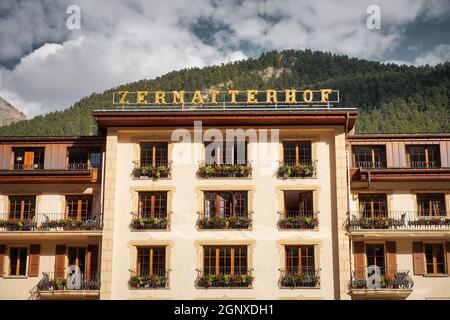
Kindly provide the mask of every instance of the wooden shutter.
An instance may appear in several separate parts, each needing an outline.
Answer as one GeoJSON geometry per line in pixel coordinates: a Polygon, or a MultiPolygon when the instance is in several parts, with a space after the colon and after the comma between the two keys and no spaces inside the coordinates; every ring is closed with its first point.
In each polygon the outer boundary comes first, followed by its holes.
{"type": "Polygon", "coordinates": [[[356,278],[361,279],[365,278],[365,273],[364,266],[365,268],[364,257],[364,242],[360,241],[357,241],[353,243],[354,249],[354,254],[355,272],[355,276],[356,278]]]}
{"type": "Polygon", "coordinates": [[[394,241],[390,241],[386,242],[386,255],[387,265],[388,277],[392,279],[395,277],[395,273],[397,269],[396,248],[396,242],[394,241]]]}
{"type": "Polygon", "coordinates": [[[413,264],[414,274],[417,275],[422,275],[425,273],[424,264],[424,260],[423,243],[421,242],[413,242],[413,264]]]}
{"type": "Polygon", "coordinates": [[[4,264],[5,258],[6,246],[4,245],[0,245],[0,277],[2,277],[4,273],[4,264]]]}
{"type": "Polygon", "coordinates": [[[93,274],[97,273],[98,271],[98,245],[88,245],[87,251],[86,264],[86,278],[89,280],[93,274]]]}
{"type": "Polygon", "coordinates": [[[56,246],[55,257],[55,279],[60,278],[65,278],[65,266],[66,250],[66,246],[64,245],[58,245],[56,246]]]}
{"type": "Polygon", "coordinates": [[[446,260],[447,270],[447,274],[450,274],[450,242],[446,242],[446,260]]]}
{"type": "Polygon", "coordinates": [[[30,245],[29,263],[28,274],[29,277],[35,277],[39,276],[39,272],[40,252],[40,245],[30,245]]]}

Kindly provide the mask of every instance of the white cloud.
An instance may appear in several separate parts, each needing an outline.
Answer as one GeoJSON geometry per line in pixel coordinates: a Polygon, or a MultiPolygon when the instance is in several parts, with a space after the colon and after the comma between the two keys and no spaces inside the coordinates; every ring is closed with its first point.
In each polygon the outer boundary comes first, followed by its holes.
{"type": "MultiPolygon", "coordinates": [[[[436,19],[449,13],[450,8],[444,0],[418,0],[378,1],[381,11],[381,30],[369,31],[366,26],[366,8],[374,1],[331,1],[317,0],[313,2],[296,0],[279,1],[275,0],[258,1],[254,0],[232,1],[202,0],[154,1],[88,0],[58,1],[58,6],[47,0],[17,2],[13,1],[1,2],[0,9],[10,13],[6,18],[0,18],[0,42],[9,44],[0,48],[0,60],[23,57],[13,70],[0,69],[0,94],[29,116],[64,108],[94,91],[102,91],[111,87],[145,78],[152,78],[173,70],[189,67],[217,64],[246,58],[244,47],[262,48],[266,50],[310,48],[372,59],[381,57],[395,47],[401,38],[404,26],[420,17],[424,19],[436,19]],[[193,33],[192,28],[201,19],[208,19],[212,24],[227,27],[214,35],[212,43],[205,43],[193,33]],[[69,31],[65,28],[66,8],[70,4],[78,4],[81,9],[81,30],[69,31]]],[[[423,57],[417,62],[449,59],[444,47],[423,57]]]]}
{"type": "Polygon", "coordinates": [[[450,45],[446,44],[440,44],[442,45],[435,46],[431,51],[417,57],[414,62],[415,65],[425,65],[427,64],[431,66],[448,61],[450,61],[450,45]]]}

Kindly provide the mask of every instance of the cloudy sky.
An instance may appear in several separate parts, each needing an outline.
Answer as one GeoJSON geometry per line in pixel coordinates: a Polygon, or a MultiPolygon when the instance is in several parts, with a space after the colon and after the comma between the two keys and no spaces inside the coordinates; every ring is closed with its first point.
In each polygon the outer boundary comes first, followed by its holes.
{"type": "Polygon", "coordinates": [[[0,0],[0,95],[30,117],[40,114],[63,109],[92,92],[100,92],[120,84],[161,75],[170,71],[193,66],[204,66],[259,56],[260,52],[276,49],[300,49],[309,48],[379,61],[419,65],[428,64],[433,65],[450,60],[450,0],[380,0],[338,1],[268,0],[264,1],[242,0],[229,1],[219,0],[57,0],[0,0]],[[66,8],[71,5],[79,6],[81,14],[81,28],[72,30],[65,25],[69,15],[66,8]],[[381,28],[370,30],[366,23],[369,16],[367,9],[371,4],[380,8],[381,28]]]}

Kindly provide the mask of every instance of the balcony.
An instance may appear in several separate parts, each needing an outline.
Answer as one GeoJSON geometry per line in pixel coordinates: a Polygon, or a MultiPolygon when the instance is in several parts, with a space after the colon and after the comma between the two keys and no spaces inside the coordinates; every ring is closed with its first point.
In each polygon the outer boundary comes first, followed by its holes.
{"type": "Polygon", "coordinates": [[[390,270],[385,273],[383,269],[379,268],[379,273],[376,275],[373,268],[368,268],[364,267],[353,271],[350,283],[349,284],[349,289],[352,296],[364,298],[406,298],[412,291],[414,283],[409,275],[410,271],[406,270],[390,270]]]}
{"type": "Polygon", "coordinates": [[[294,271],[292,270],[288,271],[284,269],[278,269],[281,273],[279,283],[280,288],[292,288],[290,289],[299,288],[320,288],[320,269],[315,269],[299,271],[300,270],[294,271]]]}
{"type": "Polygon", "coordinates": [[[312,178],[316,177],[316,168],[317,160],[307,161],[303,161],[299,163],[293,162],[287,162],[280,159],[277,173],[277,177],[282,179],[295,178],[312,178]]]}
{"type": "Polygon", "coordinates": [[[387,167],[387,163],[384,161],[356,161],[354,162],[354,166],[355,168],[368,169],[376,169],[385,168],[387,167]]]}
{"type": "Polygon", "coordinates": [[[170,162],[160,162],[153,165],[141,165],[140,161],[133,161],[134,167],[132,171],[132,177],[139,179],[151,179],[156,180],[162,178],[170,178],[171,168],[170,162]]]}
{"type": "Polygon", "coordinates": [[[251,228],[252,224],[252,218],[253,212],[237,214],[233,216],[226,216],[228,217],[220,216],[211,216],[207,215],[203,212],[197,212],[198,215],[197,226],[198,229],[221,230],[239,230],[247,229],[251,228]]]}
{"type": "Polygon", "coordinates": [[[300,211],[278,211],[279,216],[279,220],[277,224],[279,229],[299,229],[306,230],[317,229],[319,224],[318,217],[318,211],[298,212],[300,211]]]}
{"type": "Polygon", "coordinates": [[[381,212],[377,213],[373,216],[366,216],[361,212],[348,212],[347,224],[347,229],[350,231],[367,230],[430,230],[450,230],[450,212],[446,211],[437,212],[440,215],[422,215],[422,213],[415,211],[397,211],[381,212]]]}
{"type": "Polygon", "coordinates": [[[30,165],[18,164],[17,163],[10,166],[9,169],[0,169],[0,183],[23,183],[24,179],[28,183],[95,183],[100,181],[99,176],[99,168],[90,166],[86,163],[70,163],[62,167],[46,168],[43,163],[30,165]]]}
{"type": "Polygon", "coordinates": [[[156,214],[152,217],[149,213],[135,212],[131,212],[132,220],[129,227],[133,230],[166,230],[170,229],[170,217],[173,212],[169,212],[166,214],[156,214]]]}
{"type": "Polygon", "coordinates": [[[440,161],[411,161],[407,162],[407,167],[410,168],[417,168],[421,169],[428,168],[440,168],[441,166],[440,161]]]}
{"type": "Polygon", "coordinates": [[[195,284],[197,288],[206,288],[204,289],[213,288],[251,288],[255,277],[252,276],[252,270],[244,269],[232,271],[226,268],[220,268],[220,273],[206,272],[201,269],[197,269],[198,275],[195,284]]]}
{"type": "Polygon", "coordinates": [[[169,275],[170,269],[165,270],[159,270],[155,272],[149,273],[151,272],[141,272],[138,274],[134,271],[132,271],[128,284],[130,289],[152,289],[169,288],[169,275]]]}
{"type": "Polygon", "coordinates": [[[197,174],[199,178],[243,178],[250,177],[252,173],[252,169],[251,165],[247,162],[242,164],[209,164],[202,162],[199,167],[197,174]]]}
{"type": "Polygon", "coordinates": [[[82,217],[81,219],[69,218],[63,213],[35,213],[31,215],[31,218],[22,218],[24,219],[16,218],[8,213],[0,214],[0,232],[6,232],[10,231],[15,232],[43,232],[83,231],[102,230],[103,225],[102,216],[101,214],[94,214],[87,217],[82,217]]]}
{"type": "Polygon", "coordinates": [[[38,283],[36,287],[36,292],[41,299],[74,296],[78,299],[81,295],[87,298],[98,298],[101,284],[100,281],[99,273],[95,272],[88,273],[76,272],[63,274],[59,276],[52,272],[43,272],[42,278],[38,283]]]}

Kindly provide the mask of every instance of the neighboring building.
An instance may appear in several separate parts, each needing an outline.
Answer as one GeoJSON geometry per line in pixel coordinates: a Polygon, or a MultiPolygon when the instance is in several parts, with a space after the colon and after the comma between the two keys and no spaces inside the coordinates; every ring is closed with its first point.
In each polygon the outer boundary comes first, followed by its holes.
{"type": "Polygon", "coordinates": [[[387,298],[400,299],[450,298],[450,135],[353,135],[353,129],[357,114],[355,109],[268,110],[103,110],[93,112],[101,133],[98,137],[22,138],[0,138],[0,274],[0,299],[90,298],[111,299],[331,299],[387,298]],[[243,140],[226,137],[227,129],[250,129],[243,140]],[[381,288],[370,288],[374,277],[381,288]],[[379,277],[370,275],[373,268],[380,273],[379,277]]]}

